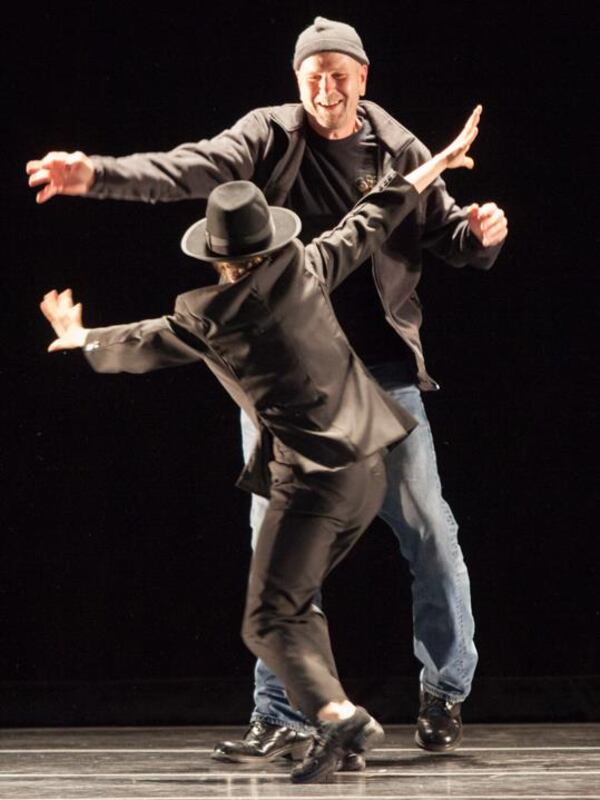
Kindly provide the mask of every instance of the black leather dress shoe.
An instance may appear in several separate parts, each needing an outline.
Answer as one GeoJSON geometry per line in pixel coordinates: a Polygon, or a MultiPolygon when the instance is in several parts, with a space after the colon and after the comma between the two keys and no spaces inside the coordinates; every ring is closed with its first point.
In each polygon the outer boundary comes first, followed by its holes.
{"type": "Polygon", "coordinates": [[[217,743],[210,757],[219,761],[243,763],[249,763],[270,761],[279,757],[288,756],[295,760],[302,760],[311,746],[313,734],[297,731],[284,726],[272,725],[258,720],[252,722],[243,739],[235,741],[224,741],[217,743]]]}
{"type": "MultiPolygon", "coordinates": [[[[327,782],[332,779],[337,769],[347,763],[350,755],[362,753],[384,740],[384,731],[377,721],[369,715],[365,709],[358,707],[352,717],[344,721],[322,723],[314,738],[312,746],[302,763],[292,769],[291,778],[293,783],[327,782]]],[[[358,764],[363,761],[358,759],[350,758],[351,763],[358,764]]]]}
{"type": "Polygon", "coordinates": [[[448,701],[421,690],[420,695],[420,706],[415,737],[416,744],[423,749],[434,752],[445,752],[455,749],[461,742],[463,733],[461,715],[461,703],[448,701]]]}

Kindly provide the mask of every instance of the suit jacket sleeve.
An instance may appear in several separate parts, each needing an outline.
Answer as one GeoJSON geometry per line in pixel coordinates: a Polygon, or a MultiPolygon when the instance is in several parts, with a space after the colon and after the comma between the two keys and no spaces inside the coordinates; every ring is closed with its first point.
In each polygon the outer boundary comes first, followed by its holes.
{"type": "Polygon", "coordinates": [[[92,156],[96,175],[94,184],[85,196],[93,198],[145,201],[153,203],[161,201],[174,201],[192,198],[206,198],[215,186],[230,180],[250,180],[254,173],[256,164],[262,159],[270,136],[268,117],[265,111],[255,110],[243,117],[231,128],[210,139],[183,144],[168,152],[158,153],[142,153],[116,158],[108,156],[92,156]]]}
{"type": "Polygon", "coordinates": [[[164,368],[188,364],[202,360],[206,349],[201,339],[181,324],[183,321],[176,312],[173,316],[102,328],[91,329],[88,333],[83,349],[85,357],[95,371],[106,373],[126,372],[131,373],[143,373],[164,368]]]}
{"type": "Polygon", "coordinates": [[[314,239],[305,249],[306,266],[312,272],[332,291],[355,269],[383,244],[393,230],[416,206],[419,200],[419,194],[411,183],[406,181],[392,169],[382,178],[374,189],[363,197],[335,228],[314,239]]]}

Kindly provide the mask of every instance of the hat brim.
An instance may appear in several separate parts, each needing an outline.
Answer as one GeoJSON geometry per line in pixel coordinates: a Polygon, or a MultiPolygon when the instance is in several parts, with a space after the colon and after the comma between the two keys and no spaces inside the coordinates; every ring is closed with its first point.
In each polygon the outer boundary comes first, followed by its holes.
{"type": "Polygon", "coordinates": [[[299,234],[302,226],[300,219],[296,214],[288,209],[269,206],[274,229],[274,234],[268,248],[241,254],[217,254],[208,248],[206,237],[206,217],[190,226],[184,234],[181,241],[181,248],[185,254],[197,259],[208,262],[225,261],[232,262],[244,260],[257,256],[265,255],[283,247],[299,234]]]}

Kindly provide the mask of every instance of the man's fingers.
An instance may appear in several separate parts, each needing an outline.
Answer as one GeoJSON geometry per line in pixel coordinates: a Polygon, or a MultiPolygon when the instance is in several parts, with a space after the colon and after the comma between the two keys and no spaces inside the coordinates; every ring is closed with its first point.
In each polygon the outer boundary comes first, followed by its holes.
{"type": "Polygon", "coordinates": [[[26,163],[26,174],[30,175],[38,170],[42,168],[42,161],[38,159],[34,159],[36,160],[31,160],[26,163]]]}
{"type": "Polygon", "coordinates": [[[501,227],[506,226],[506,218],[503,213],[499,215],[499,216],[495,218],[485,222],[481,225],[481,229],[483,233],[489,233],[499,226],[501,227]]]}
{"type": "Polygon", "coordinates": [[[40,308],[43,314],[49,322],[53,322],[56,318],[56,307],[51,303],[45,300],[40,303],[40,308]]]}
{"type": "Polygon", "coordinates": [[[60,313],[65,314],[73,308],[72,292],[69,287],[61,292],[58,296],[58,309],[60,313]]]}
{"type": "Polygon", "coordinates": [[[42,306],[43,305],[50,308],[56,305],[58,298],[58,292],[54,289],[44,295],[42,302],[42,306]]]}
{"type": "Polygon", "coordinates": [[[50,320],[50,317],[47,303],[43,300],[40,304],[40,309],[45,317],[46,317],[46,319],[50,320]]]}
{"type": "Polygon", "coordinates": [[[72,291],[70,288],[66,288],[66,289],[59,293],[56,289],[51,290],[45,294],[43,298],[43,302],[52,302],[56,301],[60,302],[61,300],[70,299],[72,300],[72,291]]]}
{"type": "Polygon", "coordinates": [[[36,203],[40,204],[45,202],[50,199],[58,193],[57,187],[53,184],[47,184],[43,189],[36,194],[36,203]]]}
{"type": "Polygon", "coordinates": [[[506,238],[508,231],[508,226],[504,224],[500,223],[492,229],[485,232],[482,243],[486,246],[498,244],[506,238]]]}
{"type": "Polygon", "coordinates": [[[43,167],[30,174],[28,182],[29,186],[33,188],[38,186],[43,185],[42,189],[36,194],[36,203],[44,203],[63,189],[63,173],[59,170],[53,170],[50,168],[43,167]]]}
{"type": "Polygon", "coordinates": [[[495,224],[483,231],[482,232],[482,243],[486,246],[497,244],[504,240],[506,238],[508,231],[508,226],[505,218],[503,218],[495,224]]]}
{"type": "Polygon", "coordinates": [[[58,294],[55,289],[45,294],[40,306],[41,309],[45,316],[49,320],[56,315],[57,309],[58,294]]]}
{"type": "Polygon", "coordinates": [[[52,163],[65,163],[69,156],[69,153],[65,151],[51,151],[42,158],[42,164],[46,166],[52,163]]]}
{"type": "Polygon", "coordinates": [[[490,231],[499,225],[506,225],[506,218],[501,212],[493,217],[487,218],[481,223],[480,227],[482,232],[486,233],[490,231]]]}
{"type": "Polygon", "coordinates": [[[44,295],[42,302],[40,304],[40,308],[45,317],[51,322],[59,322],[61,316],[68,312],[73,308],[72,295],[71,289],[67,289],[60,293],[55,290],[52,290],[44,295]]]}
{"type": "Polygon", "coordinates": [[[41,159],[37,159],[29,160],[26,164],[26,172],[29,176],[42,169],[50,170],[57,169],[63,169],[77,164],[84,158],[84,154],[80,151],[69,153],[65,151],[52,151],[41,159]]]}
{"type": "Polygon", "coordinates": [[[487,202],[480,206],[480,218],[488,216],[498,210],[498,206],[493,202],[487,202]]]}
{"type": "Polygon", "coordinates": [[[75,349],[83,346],[85,339],[85,330],[82,326],[82,303],[73,304],[72,289],[68,288],[59,293],[55,290],[51,290],[44,295],[40,308],[43,314],[50,323],[57,338],[47,347],[48,353],[60,350],[75,349]]]}
{"type": "Polygon", "coordinates": [[[41,159],[37,159],[29,160],[26,164],[26,173],[28,174],[44,168],[49,168],[63,165],[69,160],[69,153],[54,151],[47,154],[41,159]]]}
{"type": "Polygon", "coordinates": [[[60,182],[60,178],[64,176],[70,167],[70,162],[68,158],[51,158],[47,156],[40,161],[31,161],[26,164],[26,173],[30,176],[28,182],[29,186],[33,187],[47,181],[52,180],[60,182]]]}
{"type": "Polygon", "coordinates": [[[485,232],[495,225],[499,222],[505,219],[505,213],[500,209],[496,209],[492,212],[484,215],[482,215],[480,211],[479,219],[481,230],[485,232]]]}
{"type": "Polygon", "coordinates": [[[487,247],[499,244],[506,238],[508,231],[508,225],[505,212],[493,202],[487,202],[480,206],[474,203],[468,208],[468,218],[471,229],[484,246],[487,247]]]}
{"type": "Polygon", "coordinates": [[[45,168],[41,168],[31,173],[27,184],[31,187],[35,187],[43,183],[46,183],[51,180],[52,176],[51,171],[45,168]]]}

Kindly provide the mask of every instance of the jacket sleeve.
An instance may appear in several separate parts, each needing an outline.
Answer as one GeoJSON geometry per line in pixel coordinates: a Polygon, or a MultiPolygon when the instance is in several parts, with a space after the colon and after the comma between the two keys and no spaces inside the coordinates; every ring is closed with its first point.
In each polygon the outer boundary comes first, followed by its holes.
{"type": "Polygon", "coordinates": [[[230,180],[251,179],[258,161],[262,159],[271,133],[268,111],[264,109],[257,109],[244,116],[231,128],[210,139],[183,144],[168,152],[136,154],[122,157],[92,156],[96,175],[94,183],[85,196],[98,199],[136,200],[153,203],[194,198],[205,198],[216,185],[230,180]]]}
{"type": "Polygon", "coordinates": [[[363,197],[335,228],[322,234],[305,247],[306,267],[312,272],[332,291],[355,269],[383,244],[393,230],[417,205],[420,196],[413,185],[406,181],[394,170],[390,170],[379,182],[375,188],[363,197]]]}
{"type": "MultiPolygon", "coordinates": [[[[492,267],[502,247],[502,244],[492,247],[484,247],[470,231],[467,220],[467,207],[461,208],[447,190],[444,180],[439,176],[429,188],[423,198],[418,213],[419,221],[422,227],[421,243],[423,247],[450,265],[456,267],[469,266],[482,269],[488,269],[492,267]]],[[[431,157],[429,150],[416,138],[404,156],[405,160],[403,168],[406,174],[431,157]]]]}
{"type": "Polygon", "coordinates": [[[172,316],[121,325],[92,329],[88,332],[83,349],[85,357],[96,372],[107,373],[125,372],[138,374],[169,367],[184,365],[202,360],[206,348],[201,339],[195,336],[180,324],[177,313],[172,316]]]}

